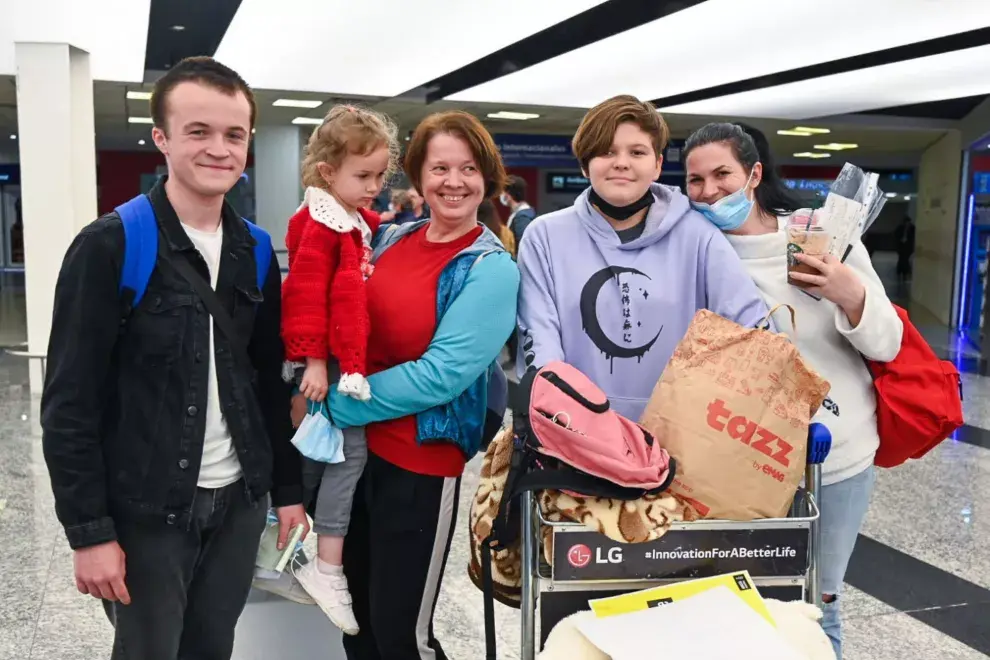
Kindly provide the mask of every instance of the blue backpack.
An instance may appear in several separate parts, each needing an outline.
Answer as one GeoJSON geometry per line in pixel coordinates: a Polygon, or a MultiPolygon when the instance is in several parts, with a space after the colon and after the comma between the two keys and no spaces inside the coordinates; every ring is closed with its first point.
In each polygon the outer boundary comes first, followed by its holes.
{"type": "MultiPolygon", "coordinates": [[[[125,290],[133,291],[133,298],[130,305],[132,310],[138,306],[145,292],[152,273],[157,263],[158,251],[158,226],[152,205],[148,196],[141,194],[122,204],[115,209],[122,221],[125,239],[125,252],[119,291],[122,296],[125,290]]],[[[244,220],[245,225],[256,242],[254,253],[257,269],[257,283],[259,290],[263,288],[270,266],[272,250],[271,238],[267,232],[251,222],[244,220]]]]}

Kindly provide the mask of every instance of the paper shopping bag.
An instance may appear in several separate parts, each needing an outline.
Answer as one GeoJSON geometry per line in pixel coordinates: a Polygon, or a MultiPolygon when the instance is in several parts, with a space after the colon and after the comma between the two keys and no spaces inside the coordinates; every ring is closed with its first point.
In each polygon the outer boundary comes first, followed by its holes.
{"type": "Polygon", "coordinates": [[[786,515],[806,465],[808,424],[829,391],[829,384],[809,367],[786,336],[764,330],[743,327],[706,309],[698,312],[665,369],[646,408],[641,423],[677,461],[678,474],[670,490],[690,503],[702,517],[732,520],[745,520],[786,515]]]}

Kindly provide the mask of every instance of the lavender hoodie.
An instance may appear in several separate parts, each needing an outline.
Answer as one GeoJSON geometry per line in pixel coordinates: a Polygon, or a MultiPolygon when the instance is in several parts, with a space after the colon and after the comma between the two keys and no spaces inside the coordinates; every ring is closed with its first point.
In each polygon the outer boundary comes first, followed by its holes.
{"type": "Polygon", "coordinates": [[[538,218],[526,230],[518,254],[521,283],[518,311],[520,346],[519,372],[557,360],[565,361],[588,375],[609,397],[616,412],[637,421],[664,368],[697,310],[707,308],[746,327],[754,327],[768,311],[761,295],[722,233],[690,207],[688,198],[677,189],[653,183],[654,202],[648,211],[642,236],[622,245],[615,231],[588,200],[588,190],[580,195],[573,206],[538,218]]]}

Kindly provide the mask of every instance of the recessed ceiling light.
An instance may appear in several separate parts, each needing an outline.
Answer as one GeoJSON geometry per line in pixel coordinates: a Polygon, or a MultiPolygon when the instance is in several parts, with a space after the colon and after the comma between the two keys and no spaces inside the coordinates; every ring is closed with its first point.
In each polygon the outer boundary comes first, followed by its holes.
{"type": "Polygon", "coordinates": [[[10,136],[10,140],[15,140],[17,139],[17,135],[15,134],[11,134],[10,136]]]}
{"type": "Polygon", "coordinates": [[[797,153],[794,153],[794,157],[799,158],[808,158],[815,159],[826,158],[830,157],[830,153],[814,152],[801,152],[797,153]]]}
{"type": "Polygon", "coordinates": [[[777,133],[778,135],[791,136],[800,136],[804,137],[811,136],[812,133],[804,131],[797,130],[791,129],[787,129],[783,130],[778,130],[777,133]]]}
{"type": "Polygon", "coordinates": [[[256,135],[256,128],[252,128],[251,132],[253,136],[255,133],[256,135]]]}
{"type": "Polygon", "coordinates": [[[809,127],[798,126],[793,130],[814,134],[827,134],[831,132],[830,129],[825,128],[821,128],[809,127]]]}
{"type": "Polygon", "coordinates": [[[180,32],[185,30],[185,26],[184,25],[180,25],[176,24],[178,25],[172,25],[170,29],[174,31],[180,32]]]}
{"type": "Polygon", "coordinates": [[[314,109],[322,105],[322,101],[312,100],[290,99],[278,99],[271,104],[276,107],[290,107],[297,108],[314,109]]]}
{"type": "Polygon", "coordinates": [[[143,139],[139,139],[138,142],[139,145],[144,146],[146,143],[147,142],[143,139]]]}
{"type": "Polygon", "coordinates": [[[858,148],[858,144],[852,143],[836,143],[832,143],[817,145],[814,148],[823,150],[838,151],[858,148]]]}
{"type": "Polygon", "coordinates": [[[896,193],[888,192],[889,193],[885,193],[885,197],[889,199],[895,198],[897,195],[896,193]]]}
{"type": "Polygon", "coordinates": [[[496,113],[490,113],[486,116],[493,119],[516,120],[526,120],[540,118],[539,114],[508,111],[501,111],[496,113]]]}
{"type": "Polygon", "coordinates": [[[312,117],[297,117],[290,123],[298,125],[321,125],[324,119],[312,117]]]}
{"type": "Polygon", "coordinates": [[[128,118],[128,122],[132,124],[153,124],[153,119],[150,117],[136,117],[132,116],[128,118]]]}
{"type": "Polygon", "coordinates": [[[904,198],[902,198],[906,201],[910,201],[911,197],[910,195],[904,195],[904,198]]]}
{"type": "Polygon", "coordinates": [[[150,100],[152,95],[150,92],[136,91],[128,91],[125,98],[132,100],[150,100]]]}

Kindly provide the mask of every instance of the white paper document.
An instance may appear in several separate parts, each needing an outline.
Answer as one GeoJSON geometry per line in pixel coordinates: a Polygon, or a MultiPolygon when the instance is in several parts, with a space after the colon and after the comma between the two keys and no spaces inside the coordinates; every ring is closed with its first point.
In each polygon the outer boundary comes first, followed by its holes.
{"type": "Polygon", "coordinates": [[[789,645],[769,623],[723,585],[684,600],[645,610],[604,618],[583,619],[577,626],[589,641],[614,660],[647,660],[663,658],[688,658],[695,660],[804,660],[804,656],[789,645]]]}

